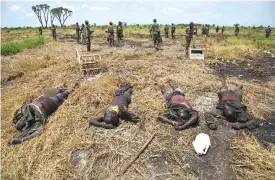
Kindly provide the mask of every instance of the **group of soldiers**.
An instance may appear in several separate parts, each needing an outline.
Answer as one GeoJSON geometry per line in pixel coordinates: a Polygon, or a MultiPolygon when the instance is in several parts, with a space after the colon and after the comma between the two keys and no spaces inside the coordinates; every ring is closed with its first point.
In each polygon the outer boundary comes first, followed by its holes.
{"type": "MultiPolygon", "coordinates": [[[[24,105],[15,111],[13,119],[16,128],[20,133],[8,141],[9,144],[20,144],[41,134],[48,119],[75,90],[79,85],[79,81],[78,79],[70,90],[65,83],[61,86],[51,91],[46,92],[36,99],[24,105]]],[[[216,130],[218,127],[215,117],[223,117],[228,121],[233,123],[231,127],[237,130],[245,128],[252,130],[256,128],[260,125],[260,121],[252,117],[247,111],[246,106],[242,104],[243,87],[242,86],[233,91],[229,90],[224,79],[220,90],[218,93],[219,101],[216,109],[220,110],[216,116],[207,114],[205,120],[209,129],[216,130]]],[[[165,113],[157,118],[160,122],[171,124],[176,130],[183,130],[188,128],[197,126],[199,122],[199,113],[195,110],[187,99],[186,94],[183,90],[176,86],[174,81],[168,78],[168,83],[172,88],[172,92],[167,91],[164,85],[157,84],[167,103],[165,113]]],[[[140,117],[136,114],[128,110],[128,108],[131,103],[131,98],[134,86],[127,82],[121,85],[119,89],[115,93],[112,101],[110,104],[102,114],[93,118],[88,118],[88,123],[93,126],[109,129],[113,129],[119,126],[120,122],[120,119],[136,123],[140,121],[140,117]]]]}
{"type": "MultiPolygon", "coordinates": [[[[91,31],[89,27],[89,23],[86,19],[85,24],[82,24],[80,29],[78,22],[77,24],[76,22],[76,32],[77,42],[79,43],[81,38],[81,44],[86,44],[88,53],[90,50],[91,52],[91,34],[95,31],[91,31]]],[[[150,31],[150,35],[153,40],[154,47],[159,50],[159,46],[161,42],[162,44],[162,39],[160,31],[160,25],[158,24],[156,19],[153,19],[153,23],[151,26],[150,31]]],[[[186,55],[188,55],[188,50],[189,48],[194,35],[197,35],[198,31],[196,25],[195,27],[193,22],[191,22],[186,30],[186,55]]],[[[111,47],[115,45],[115,32],[113,26],[113,22],[109,22],[109,24],[108,29],[104,32],[108,33],[108,35],[107,39],[108,43],[111,47]]],[[[123,39],[124,35],[123,34],[123,27],[122,22],[119,22],[117,26],[117,42],[120,43],[123,39]]],[[[210,26],[209,24],[204,24],[202,27],[202,35],[209,36],[209,32],[210,26]]],[[[175,24],[172,23],[171,28],[171,35],[173,40],[175,40],[175,34],[176,28],[175,24]]],[[[51,30],[53,39],[56,40],[56,29],[55,25],[52,25],[51,30]]],[[[169,26],[166,24],[164,28],[165,36],[167,39],[169,35],[169,26]]],[[[237,37],[239,34],[239,24],[235,24],[235,28],[234,33],[237,37]]],[[[269,25],[266,31],[266,38],[270,37],[271,33],[271,29],[269,25]]],[[[218,33],[220,28],[219,26],[216,26],[216,33],[218,33]]],[[[225,28],[226,27],[222,26],[221,32],[224,33],[225,29],[225,28]]],[[[39,30],[39,34],[42,35],[42,29],[40,26],[39,30]]]]}

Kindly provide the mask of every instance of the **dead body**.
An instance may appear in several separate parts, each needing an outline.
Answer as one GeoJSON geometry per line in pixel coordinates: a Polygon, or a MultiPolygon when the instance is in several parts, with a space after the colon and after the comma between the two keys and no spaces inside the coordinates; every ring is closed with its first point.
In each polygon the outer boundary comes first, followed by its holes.
{"type": "Polygon", "coordinates": [[[89,118],[89,123],[94,126],[98,127],[102,127],[107,129],[111,129],[116,128],[119,124],[119,120],[120,118],[124,120],[133,122],[137,122],[139,121],[139,117],[135,115],[135,114],[128,111],[128,107],[131,102],[132,86],[128,83],[126,83],[116,94],[114,98],[108,108],[104,113],[103,115],[93,118],[89,118]]]}
{"type": "Polygon", "coordinates": [[[44,124],[47,122],[47,118],[54,112],[58,109],[58,108],[75,88],[78,84],[78,82],[76,82],[73,87],[71,91],[67,91],[66,86],[63,86],[58,88],[53,92],[49,92],[45,93],[30,103],[24,105],[20,108],[14,113],[13,122],[16,125],[16,129],[21,132],[21,133],[13,138],[9,139],[8,143],[11,144],[19,144],[27,140],[37,136],[41,134],[42,133],[44,124]]]}
{"type": "Polygon", "coordinates": [[[219,103],[216,108],[222,110],[224,117],[228,120],[226,121],[236,123],[232,125],[232,128],[236,129],[240,129],[247,128],[250,130],[254,129],[260,125],[260,121],[257,120],[252,117],[247,111],[247,110],[246,106],[242,104],[242,95],[243,91],[242,90],[242,86],[239,88],[233,91],[229,90],[226,84],[226,83],[225,79],[222,84],[220,92],[218,93],[219,99],[219,103]]]}
{"type": "Polygon", "coordinates": [[[198,116],[198,112],[192,109],[192,107],[189,102],[185,97],[185,95],[183,91],[175,86],[171,80],[168,81],[173,90],[174,91],[172,93],[166,92],[162,89],[162,93],[167,101],[167,109],[163,116],[161,116],[157,119],[163,122],[170,124],[174,126],[176,130],[181,130],[186,129],[192,126],[194,126],[198,124],[199,117],[198,116]]]}

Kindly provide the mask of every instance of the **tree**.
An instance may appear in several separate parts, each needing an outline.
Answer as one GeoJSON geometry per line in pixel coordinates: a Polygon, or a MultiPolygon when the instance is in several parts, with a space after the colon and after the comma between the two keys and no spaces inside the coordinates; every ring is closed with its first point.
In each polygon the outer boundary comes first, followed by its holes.
{"type": "Polygon", "coordinates": [[[40,23],[43,29],[43,26],[44,28],[42,20],[41,9],[40,5],[35,5],[37,6],[32,6],[32,9],[37,16],[40,23]]]}
{"type": "Polygon", "coordinates": [[[56,7],[58,8],[54,8],[51,10],[51,14],[60,22],[61,27],[63,27],[65,23],[65,22],[69,16],[70,16],[74,13],[72,11],[66,8],[60,7],[56,7]]]}
{"type": "Polygon", "coordinates": [[[49,10],[50,6],[46,4],[41,4],[40,7],[43,13],[46,26],[47,29],[48,17],[49,13],[50,9],[49,10]]]}
{"type": "Polygon", "coordinates": [[[52,27],[53,23],[55,17],[52,11],[50,11],[50,15],[51,25],[52,27]]]}

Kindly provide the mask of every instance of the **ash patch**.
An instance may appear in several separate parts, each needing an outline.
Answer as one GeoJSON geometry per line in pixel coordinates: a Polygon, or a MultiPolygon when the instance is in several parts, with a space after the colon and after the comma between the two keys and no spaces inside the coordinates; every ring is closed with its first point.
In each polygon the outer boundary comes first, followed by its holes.
{"type": "Polygon", "coordinates": [[[211,65],[209,66],[215,70],[219,76],[233,76],[249,80],[254,80],[267,81],[269,80],[271,76],[275,76],[275,58],[270,56],[271,55],[264,55],[256,59],[233,63],[226,62],[219,65],[211,65]]]}
{"type": "MultiPolygon", "coordinates": [[[[194,102],[194,109],[195,109],[203,113],[209,113],[214,115],[214,121],[218,128],[218,129],[214,131],[207,128],[206,126],[202,127],[199,133],[205,133],[209,135],[211,143],[211,146],[207,154],[202,156],[194,155],[188,157],[185,163],[190,164],[190,170],[194,172],[196,175],[202,179],[206,179],[208,180],[212,179],[216,180],[225,179],[237,179],[230,165],[231,153],[229,146],[232,136],[236,135],[236,131],[231,128],[232,124],[228,122],[221,116],[221,112],[215,108],[218,101],[218,97],[216,93],[207,93],[198,97],[194,102]]],[[[200,121],[204,120],[201,116],[200,121]]]]}
{"type": "Polygon", "coordinates": [[[269,118],[264,121],[260,127],[253,130],[252,133],[260,142],[264,147],[268,148],[270,146],[266,143],[270,143],[275,144],[275,112],[273,112],[269,118]]]}

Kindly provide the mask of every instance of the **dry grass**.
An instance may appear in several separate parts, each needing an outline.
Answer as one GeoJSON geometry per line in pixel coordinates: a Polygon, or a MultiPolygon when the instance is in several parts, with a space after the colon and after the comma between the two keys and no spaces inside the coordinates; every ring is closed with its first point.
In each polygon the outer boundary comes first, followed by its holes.
{"type": "MultiPolygon", "coordinates": [[[[157,132],[157,136],[145,151],[126,173],[122,179],[198,179],[197,175],[191,172],[184,159],[194,155],[191,143],[195,136],[202,131],[204,125],[203,112],[200,112],[201,117],[201,127],[180,132],[176,132],[172,127],[157,122],[157,117],[163,112],[165,103],[158,88],[155,83],[164,84],[168,78],[175,80],[179,87],[183,88],[191,102],[197,101],[198,97],[208,92],[218,92],[220,84],[220,79],[204,62],[187,60],[183,56],[183,38],[175,41],[165,40],[163,50],[156,52],[153,48],[131,47],[111,48],[101,44],[107,42],[103,34],[97,32],[91,47],[103,56],[100,65],[109,70],[98,79],[89,83],[81,84],[80,88],[50,117],[42,135],[21,145],[13,146],[7,145],[7,139],[17,134],[11,120],[13,112],[30,98],[38,96],[43,90],[51,88],[65,81],[71,84],[79,76],[74,49],[75,43],[50,42],[41,48],[26,50],[16,55],[2,58],[2,75],[8,76],[12,72],[11,63],[15,72],[24,71],[24,76],[9,82],[2,88],[2,135],[1,139],[2,145],[2,175],[4,179],[116,179],[118,171],[122,164],[144,144],[153,132],[157,132]],[[141,118],[141,122],[136,124],[129,123],[122,121],[121,125],[115,130],[107,130],[88,126],[87,117],[98,115],[108,106],[118,85],[124,81],[129,81],[135,86],[130,110],[136,112],[141,118]]],[[[253,173],[251,169],[247,169],[240,166],[235,166],[235,170],[241,179],[249,176],[253,179],[263,179],[273,172],[269,167],[275,164],[274,155],[266,151],[255,142],[251,140],[246,136],[240,136],[232,142],[233,153],[240,153],[239,159],[234,159],[237,163],[259,154],[270,160],[266,167],[258,168],[262,161],[256,158],[251,161],[249,166],[258,170],[253,173]],[[251,147],[250,151],[245,151],[251,147]]],[[[248,105],[248,109],[257,117],[266,118],[274,108],[274,80],[267,83],[254,83],[234,78],[228,78],[229,87],[233,88],[245,83],[244,102],[248,105]]],[[[150,40],[144,40],[146,44],[150,44],[150,40]]],[[[213,40],[213,44],[218,43],[213,40]]]]}

